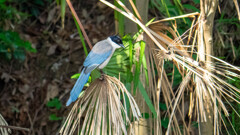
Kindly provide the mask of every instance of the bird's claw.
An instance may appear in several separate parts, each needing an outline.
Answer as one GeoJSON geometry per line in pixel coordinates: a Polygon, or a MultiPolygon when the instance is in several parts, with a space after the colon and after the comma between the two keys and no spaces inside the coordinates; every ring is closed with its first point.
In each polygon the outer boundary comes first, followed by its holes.
{"type": "Polygon", "coordinates": [[[98,79],[102,81],[104,80],[104,75],[102,74],[100,78],[98,79]]]}
{"type": "Polygon", "coordinates": [[[104,81],[104,72],[101,70],[100,69],[101,74],[100,78],[98,79],[102,81],[103,79],[104,81]]]}

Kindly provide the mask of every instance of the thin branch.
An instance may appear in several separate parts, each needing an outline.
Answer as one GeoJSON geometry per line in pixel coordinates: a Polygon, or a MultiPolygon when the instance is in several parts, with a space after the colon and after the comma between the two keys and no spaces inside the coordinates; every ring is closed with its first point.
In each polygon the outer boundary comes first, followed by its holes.
{"type": "Polygon", "coordinates": [[[240,13],[239,6],[237,0],[233,0],[235,6],[237,11],[239,22],[240,20],[240,13]]]}
{"type": "Polygon", "coordinates": [[[167,21],[179,19],[184,18],[195,18],[195,17],[200,15],[199,12],[195,12],[193,13],[185,14],[177,16],[166,18],[152,22],[151,25],[154,24],[161,22],[166,22],[167,21]]]}
{"type": "Polygon", "coordinates": [[[20,130],[30,132],[30,129],[29,128],[25,128],[14,126],[12,126],[0,125],[0,128],[7,128],[16,130],[20,130]]]}
{"type": "Polygon", "coordinates": [[[237,60],[236,59],[236,55],[235,51],[232,37],[230,37],[230,41],[232,49],[233,55],[233,61],[237,60]]]}
{"type": "Polygon", "coordinates": [[[130,3],[134,11],[141,22],[143,22],[141,17],[133,1],[131,0],[129,0],[130,3]]]}
{"type": "Polygon", "coordinates": [[[66,0],[66,2],[67,2],[70,9],[73,14],[73,15],[75,18],[78,24],[82,31],[83,35],[87,42],[90,49],[92,49],[92,45],[87,35],[81,22],[80,21],[80,20],[77,15],[70,1],[71,0],[66,0]]]}
{"type": "MultiPolygon", "coordinates": [[[[119,12],[125,16],[129,19],[138,24],[146,33],[153,41],[159,48],[165,52],[168,52],[156,39],[150,32],[149,30],[151,29],[148,28],[137,19],[133,14],[129,12],[130,13],[127,13],[118,8],[109,2],[105,0],[99,0],[103,3],[107,5],[115,10],[119,12]]],[[[124,9],[125,7],[121,1],[117,0],[118,3],[121,7],[122,5],[124,9]]]]}

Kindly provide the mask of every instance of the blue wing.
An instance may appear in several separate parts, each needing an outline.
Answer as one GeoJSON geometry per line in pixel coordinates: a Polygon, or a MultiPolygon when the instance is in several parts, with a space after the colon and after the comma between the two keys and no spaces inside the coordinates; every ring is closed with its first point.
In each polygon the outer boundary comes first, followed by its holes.
{"type": "Polygon", "coordinates": [[[85,73],[89,73],[90,72],[100,65],[101,64],[111,55],[112,51],[113,50],[110,50],[106,52],[101,54],[95,53],[92,51],[91,51],[85,60],[83,64],[84,67],[86,68],[85,73]]]}
{"type": "Polygon", "coordinates": [[[101,64],[111,55],[112,51],[110,50],[104,53],[100,54],[98,54],[94,53],[94,51],[91,51],[85,60],[83,66],[84,64],[84,67],[80,75],[80,76],[74,86],[72,90],[71,89],[70,98],[68,100],[66,105],[68,106],[77,99],[83,88],[89,77],[92,70],[93,70],[101,64]]]}

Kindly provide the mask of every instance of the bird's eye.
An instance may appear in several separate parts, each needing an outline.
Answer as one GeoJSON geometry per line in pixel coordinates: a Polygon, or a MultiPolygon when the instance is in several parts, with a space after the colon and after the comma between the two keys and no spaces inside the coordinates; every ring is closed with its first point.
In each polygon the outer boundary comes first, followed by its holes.
{"type": "Polygon", "coordinates": [[[122,44],[121,40],[117,40],[118,45],[119,44],[122,44]]]}

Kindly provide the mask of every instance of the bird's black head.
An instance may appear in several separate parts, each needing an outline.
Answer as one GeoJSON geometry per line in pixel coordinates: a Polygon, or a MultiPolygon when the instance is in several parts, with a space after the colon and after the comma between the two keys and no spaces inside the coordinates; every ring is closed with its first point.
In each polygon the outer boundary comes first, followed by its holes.
{"type": "Polygon", "coordinates": [[[124,48],[125,48],[120,37],[116,35],[112,36],[110,36],[111,40],[118,45],[124,48]]]}

